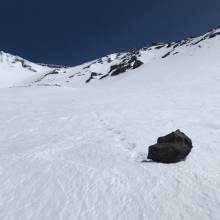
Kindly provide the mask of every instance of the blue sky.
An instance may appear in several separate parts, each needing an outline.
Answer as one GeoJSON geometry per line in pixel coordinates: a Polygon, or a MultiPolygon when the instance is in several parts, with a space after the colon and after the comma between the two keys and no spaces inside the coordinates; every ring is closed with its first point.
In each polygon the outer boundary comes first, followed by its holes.
{"type": "Polygon", "coordinates": [[[220,0],[196,0],[186,1],[170,0],[166,1],[158,0],[151,1],[147,0],[139,0],[135,1],[127,0],[92,0],[23,0],[19,1],[15,0],[0,0],[0,50],[10,53],[14,55],[18,55],[33,62],[39,62],[72,66],[96,59],[111,53],[119,52],[124,52],[135,47],[138,48],[156,41],[161,40],[168,42],[179,40],[192,36],[198,36],[205,33],[210,29],[220,26],[220,0]]]}

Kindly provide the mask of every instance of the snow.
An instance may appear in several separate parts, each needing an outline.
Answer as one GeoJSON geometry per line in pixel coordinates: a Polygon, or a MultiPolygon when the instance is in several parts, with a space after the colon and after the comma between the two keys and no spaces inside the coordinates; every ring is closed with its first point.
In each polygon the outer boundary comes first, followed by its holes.
{"type": "Polygon", "coordinates": [[[50,71],[53,70],[52,68],[44,67],[38,65],[30,62],[21,58],[17,56],[14,56],[10,54],[2,52],[0,52],[0,88],[22,85],[32,81],[33,80],[40,75],[45,74],[50,71]],[[17,60],[23,60],[26,65],[30,65],[31,66],[33,70],[31,70],[27,68],[22,67],[22,63],[17,60]],[[32,71],[35,70],[36,72],[32,71]]]}
{"type": "MultiPolygon", "coordinates": [[[[154,220],[161,219],[166,220],[219,219],[220,201],[220,150],[219,146],[220,128],[220,55],[219,51],[220,37],[203,40],[200,44],[180,48],[176,48],[175,52],[181,50],[180,54],[170,55],[165,59],[160,58],[169,50],[164,48],[141,52],[141,59],[145,64],[134,70],[129,70],[122,74],[115,77],[108,77],[102,80],[93,80],[86,85],[85,80],[89,78],[90,72],[82,69],[92,62],[65,70],[61,69],[59,74],[51,75],[51,85],[56,83],[62,86],[43,86],[47,80],[37,83],[32,83],[34,79],[45,75],[46,71],[54,69],[42,67],[35,73],[21,67],[16,67],[19,74],[29,74],[12,82],[8,77],[8,84],[14,88],[9,88],[1,81],[0,99],[0,219],[48,219],[72,219],[117,219],[121,220],[148,219],[154,220]],[[183,161],[175,164],[163,164],[147,160],[148,147],[156,142],[158,137],[165,135],[179,129],[192,139],[193,145],[192,153],[183,161]],[[84,75],[71,78],[70,83],[64,83],[68,77],[81,70],[84,75]],[[15,87],[18,83],[22,85],[32,85],[29,87],[15,87]]],[[[113,66],[115,61],[109,64],[96,64],[91,66],[98,72],[99,66],[107,71],[106,65],[113,66]]],[[[7,66],[4,61],[0,66],[0,72],[3,64],[7,66]]]]}

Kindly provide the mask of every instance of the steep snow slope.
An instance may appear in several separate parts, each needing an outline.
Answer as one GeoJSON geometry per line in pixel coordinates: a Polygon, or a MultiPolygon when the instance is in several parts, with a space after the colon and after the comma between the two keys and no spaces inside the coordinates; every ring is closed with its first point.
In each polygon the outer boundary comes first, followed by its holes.
{"type": "Polygon", "coordinates": [[[220,150],[219,146],[220,126],[220,36],[205,39],[195,44],[204,37],[188,39],[188,46],[184,45],[174,48],[177,54],[170,53],[167,57],[161,58],[173,49],[168,44],[158,50],[155,46],[141,50],[136,55],[144,64],[135,69],[131,68],[115,77],[108,76],[99,81],[100,75],[85,84],[92,72],[107,74],[112,65],[120,64],[123,55],[112,54],[112,62],[94,63],[94,61],[72,68],[55,70],[51,69],[46,73],[40,73],[33,81],[29,77],[23,81],[23,85],[33,85],[25,87],[0,88],[0,219],[90,219],[151,220],[161,219],[166,220],[219,219],[220,201],[220,150]],[[194,148],[186,160],[175,164],[161,164],[146,160],[148,147],[156,142],[158,136],[162,136],[177,129],[183,131],[192,139],[194,148]],[[85,75],[69,78],[69,76],[78,72],[85,75]],[[45,75],[52,71],[59,72],[54,74],[45,75]],[[46,84],[62,86],[42,86],[46,84]]]}

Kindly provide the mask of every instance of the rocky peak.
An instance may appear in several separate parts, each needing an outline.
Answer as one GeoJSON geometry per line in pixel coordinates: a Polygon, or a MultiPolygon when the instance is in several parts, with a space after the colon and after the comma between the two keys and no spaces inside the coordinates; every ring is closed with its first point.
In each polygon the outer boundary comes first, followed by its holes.
{"type": "Polygon", "coordinates": [[[153,46],[163,45],[166,44],[166,43],[162,41],[157,41],[159,42],[153,42],[152,45],[153,46]]]}
{"type": "Polygon", "coordinates": [[[64,69],[69,68],[70,68],[70,67],[62,65],[46,64],[40,63],[36,63],[37,65],[44,66],[52,68],[66,68],[64,69]]]}
{"type": "Polygon", "coordinates": [[[131,54],[134,54],[138,52],[139,51],[135,48],[131,49],[130,48],[127,52],[131,54]]]}

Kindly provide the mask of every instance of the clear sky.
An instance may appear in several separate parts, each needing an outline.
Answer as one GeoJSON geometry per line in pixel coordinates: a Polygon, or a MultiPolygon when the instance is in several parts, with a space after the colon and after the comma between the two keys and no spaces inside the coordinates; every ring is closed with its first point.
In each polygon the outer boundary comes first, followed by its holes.
{"type": "Polygon", "coordinates": [[[138,0],[134,1],[128,0],[25,0],[0,0],[0,51],[8,52],[14,55],[18,55],[33,62],[38,62],[73,66],[87,62],[115,52],[124,52],[135,47],[138,49],[144,45],[160,40],[170,42],[183,39],[192,36],[198,36],[205,33],[210,29],[220,27],[220,0],[186,0],[182,1],[176,0],[138,0]]]}

